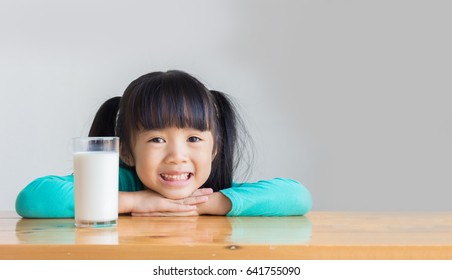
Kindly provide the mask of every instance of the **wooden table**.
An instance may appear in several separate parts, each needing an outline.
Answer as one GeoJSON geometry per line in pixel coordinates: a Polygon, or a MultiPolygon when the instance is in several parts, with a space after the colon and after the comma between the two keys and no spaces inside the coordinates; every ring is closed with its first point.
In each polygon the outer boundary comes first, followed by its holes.
{"type": "Polygon", "coordinates": [[[117,228],[105,229],[75,229],[72,219],[22,219],[12,212],[0,212],[0,259],[158,259],[162,260],[177,259],[211,259],[216,260],[239,259],[257,260],[270,259],[409,259],[452,259],[452,213],[372,212],[311,212],[307,216],[279,217],[219,217],[211,216],[189,217],[140,217],[120,216],[117,228]]]}

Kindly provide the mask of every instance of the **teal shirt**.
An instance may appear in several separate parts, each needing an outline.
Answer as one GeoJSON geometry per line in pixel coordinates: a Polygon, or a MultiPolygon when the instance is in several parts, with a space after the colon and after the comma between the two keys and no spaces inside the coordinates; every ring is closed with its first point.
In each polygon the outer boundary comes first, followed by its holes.
{"type": "MultiPolygon", "coordinates": [[[[312,203],[310,192],[301,184],[295,180],[280,178],[276,178],[271,180],[263,180],[252,183],[233,183],[231,187],[221,190],[221,193],[230,199],[232,207],[227,216],[275,216],[304,215],[311,209],[312,203]]],[[[74,217],[74,179],[73,175],[63,176],[51,176],[53,175],[39,178],[33,181],[20,192],[16,200],[16,212],[23,217],[30,218],[70,218],[74,217]]],[[[119,191],[130,192],[139,191],[145,188],[134,171],[126,168],[119,168],[119,191]]]]}

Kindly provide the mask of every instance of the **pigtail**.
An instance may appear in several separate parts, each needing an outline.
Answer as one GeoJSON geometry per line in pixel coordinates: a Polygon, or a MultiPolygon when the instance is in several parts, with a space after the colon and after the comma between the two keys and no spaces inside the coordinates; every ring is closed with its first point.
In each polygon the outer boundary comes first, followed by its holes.
{"type": "Polygon", "coordinates": [[[97,136],[98,137],[106,136],[104,137],[112,136],[116,136],[116,123],[121,97],[113,97],[103,103],[97,112],[95,116],[91,127],[88,135],[93,137],[97,136]]]}
{"type": "Polygon", "coordinates": [[[212,90],[211,92],[214,98],[215,106],[215,113],[218,121],[217,123],[218,139],[216,139],[216,155],[212,165],[211,180],[207,181],[206,187],[213,187],[214,192],[225,188],[229,188],[232,184],[234,177],[239,165],[244,168],[246,174],[251,166],[241,166],[251,163],[247,160],[242,160],[245,155],[251,156],[250,151],[246,149],[247,147],[246,143],[250,138],[247,132],[244,128],[243,122],[240,118],[230,98],[225,94],[221,92],[212,90]],[[244,150],[238,151],[238,147],[244,150]],[[208,185],[209,181],[212,184],[208,185]]]}

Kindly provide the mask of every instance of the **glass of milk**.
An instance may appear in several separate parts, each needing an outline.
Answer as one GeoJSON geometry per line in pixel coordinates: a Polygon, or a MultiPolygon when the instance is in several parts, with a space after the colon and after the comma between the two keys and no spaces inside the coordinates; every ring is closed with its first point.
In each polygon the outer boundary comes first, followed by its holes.
{"type": "Polygon", "coordinates": [[[75,227],[109,227],[116,226],[118,218],[118,191],[119,169],[119,137],[82,137],[73,139],[74,163],[74,185],[75,227]]]}

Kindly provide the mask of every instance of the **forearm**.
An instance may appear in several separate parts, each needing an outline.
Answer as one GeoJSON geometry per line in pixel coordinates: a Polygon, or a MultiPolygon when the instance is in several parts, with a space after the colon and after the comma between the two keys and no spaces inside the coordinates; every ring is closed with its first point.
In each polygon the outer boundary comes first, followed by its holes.
{"type": "Polygon", "coordinates": [[[118,212],[119,214],[130,213],[132,212],[134,203],[134,192],[119,192],[118,197],[118,212]]]}
{"type": "Polygon", "coordinates": [[[126,192],[119,192],[118,197],[118,213],[120,214],[138,212],[143,212],[150,211],[154,208],[157,207],[158,201],[150,198],[152,192],[148,190],[140,190],[142,191],[126,192]]]}
{"type": "MultiPolygon", "coordinates": [[[[48,176],[36,179],[24,188],[19,194],[16,200],[16,212],[23,217],[30,218],[69,218],[74,217],[74,190],[73,175],[67,176],[48,176]]],[[[130,213],[133,209],[135,196],[137,192],[119,192],[118,211],[120,213],[130,213]]]]}
{"type": "Polygon", "coordinates": [[[225,196],[229,198],[232,204],[232,209],[226,214],[229,216],[275,216],[304,215],[312,208],[312,199],[309,191],[303,185],[296,181],[290,179],[280,178],[275,178],[270,180],[263,180],[253,183],[249,183],[235,184],[230,188],[225,189],[221,191],[225,196]]]}
{"type": "Polygon", "coordinates": [[[24,188],[19,194],[16,200],[16,212],[23,217],[28,218],[70,218],[74,216],[74,206],[73,177],[71,176],[48,176],[36,179],[24,188]]]}
{"type": "Polygon", "coordinates": [[[197,206],[197,210],[200,215],[226,215],[231,209],[232,205],[230,200],[224,195],[220,192],[214,192],[208,196],[208,201],[197,206]]]}

